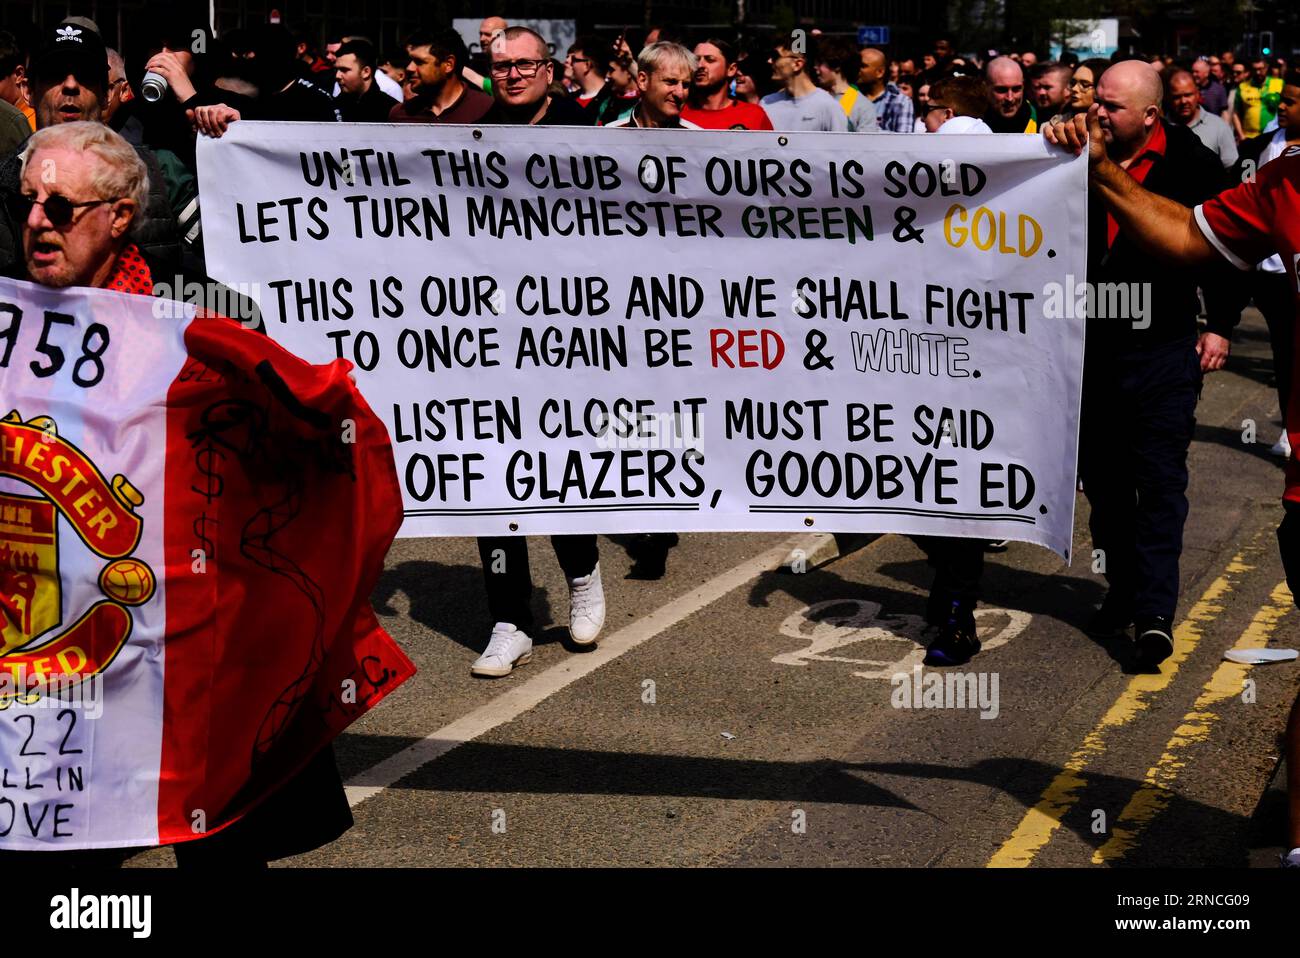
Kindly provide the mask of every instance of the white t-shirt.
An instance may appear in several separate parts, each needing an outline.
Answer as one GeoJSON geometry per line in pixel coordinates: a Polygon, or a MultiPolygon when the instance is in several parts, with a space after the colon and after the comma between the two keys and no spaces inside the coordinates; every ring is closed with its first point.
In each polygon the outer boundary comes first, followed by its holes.
{"type": "Polygon", "coordinates": [[[796,99],[783,89],[762,98],[761,105],[767,112],[776,131],[815,131],[848,132],[848,120],[837,98],[820,88],[816,88],[796,99]]]}
{"type": "Polygon", "coordinates": [[[967,116],[953,116],[942,124],[936,132],[942,134],[993,133],[992,129],[980,118],[967,116]]]}

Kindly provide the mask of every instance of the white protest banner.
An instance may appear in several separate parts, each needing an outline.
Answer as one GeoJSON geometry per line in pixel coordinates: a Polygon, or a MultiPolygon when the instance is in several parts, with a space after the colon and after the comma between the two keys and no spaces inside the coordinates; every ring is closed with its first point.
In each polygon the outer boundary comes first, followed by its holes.
{"type": "Polygon", "coordinates": [[[1030,540],[1067,555],[1071,544],[1084,312],[1046,308],[1051,290],[1085,275],[1085,159],[1067,157],[1032,136],[906,136],[554,128],[275,124],[239,122],[220,140],[200,139],[198,158],[209,273],[259,301],[270,335],[310,362],[351,359],[364,395],[388,425],[404,490],[405,535],[736,530],[869,530],[1030,540]]]}

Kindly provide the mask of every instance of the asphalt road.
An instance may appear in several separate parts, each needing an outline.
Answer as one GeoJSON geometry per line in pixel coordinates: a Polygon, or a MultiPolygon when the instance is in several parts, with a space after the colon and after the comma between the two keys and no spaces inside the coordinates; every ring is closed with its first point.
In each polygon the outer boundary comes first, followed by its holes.
{"type": "MultiPolygon", "coordinates": [[[[340,841],[285,864],[302,866],[669,865],[1245,866],[1275,864],[1284,820],[1275,780],[1285,719],[1300,682],[1296,662],[1248,667],[1223,661],[1223,652],[1237,645],[1295,646],[1295,615],[1276,551],[1282,464],[1267,453],[1280,424],[1262,319],[1244,321],[1228,370],[1209,376],[1198,411],[1175,655],[1156,676],[1135,672],[1126,642],[1099,643],[1079,629],[1102,594],[1102,579],[1090,570],[1086,500],[1079,496],[1072,567],[1044,549],[1019,543],[989,558],[980,628],[986,650],[962,670],[975,694],[963,707],[907,707],[893,674],[912,674],[929,570],[913,542],[896,535],[860,538],[796,574],[777,567],[792,545],[824,550],[828,541],[782,535],[685,535],[660,582],[627,581],[631,561],[618,540],[600,540],[609,619],[597,650],[579,650],[568,641],[565,583],[544,539],[531,542],[538,630],[533,661],[503,680],[473,679],[468,670],[490,632],[477,555],[472,540],[399,540],[374,599],[385,624],[418,665],[418,675],[344,735],[336,747],[357,823],[340,841]],[[1256,423],[1256,442],[1243,443],[1243,420],[1256,423]]],[[[133,864],[171,864],[170,851],[138,855],[133,864]]]]}

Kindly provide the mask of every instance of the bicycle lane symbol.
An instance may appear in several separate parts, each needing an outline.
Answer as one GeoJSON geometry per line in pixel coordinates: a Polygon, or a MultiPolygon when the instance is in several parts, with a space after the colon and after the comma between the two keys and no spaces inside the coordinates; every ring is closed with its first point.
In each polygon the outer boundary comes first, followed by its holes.
{"type": "MultiPolygon", "coordinates": [[[[804,648],[772,657],[772,663],[801,667],[813,662],[833,662],[872,667],[852,672],[854,676],[888,681],[898,672],[910,672],[914,666],[921,665],[925,655],[922,633],[926,624],[921,616],[906,614],[881,616],[881,604],[868,600],[836,599],[819,602],[789,615],[780,626],[780,634],[809,643],[804,648]],[[897,659],[868,659],[829,654],[839,649],[862,642],[877,642],[887,649],[897,648],[897,659]],[[836,609],[845,609],[847,614],[830,614],[836,609]]],[[[1020,634],[1031,623],[1032,615],[1023,611],[981,607],[975,614],[977,632],[983,651],[995,649],[1020,634]]]]}

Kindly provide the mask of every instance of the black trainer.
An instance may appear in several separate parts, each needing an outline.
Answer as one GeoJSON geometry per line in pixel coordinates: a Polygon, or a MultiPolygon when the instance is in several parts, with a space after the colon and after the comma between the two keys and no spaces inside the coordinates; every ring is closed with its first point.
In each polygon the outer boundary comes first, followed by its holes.
{"type": "Polygon", "coordinates": [[[1150,669],[1156,668],[1173,653],[1174,649],[1171,625],[1167,619],[1157,617],[1144,621],[1138,630],[1136,639],[1137,661],[1140,666],[1150,669]]]}
{"type": "Polygon", "coordinates": [[[650,533],[636,535],[628,546],[628,552],[634,563],[627,578],[643,580],[657,580],[663,578],[666,572],[666,562],[669,550],[679,544],[679,536],[675,533],[650,533]]]}
{"type": "Polygon", "coordinates": [[[927,647],[924,664],[930,666],[954,666],[966,664],[980,651],[981,645],[973,629],[950,621],[939,628],[938,636],[927,647]]]}

